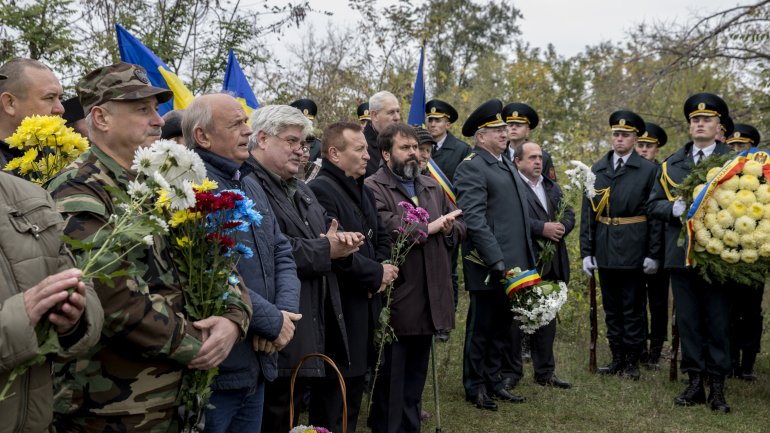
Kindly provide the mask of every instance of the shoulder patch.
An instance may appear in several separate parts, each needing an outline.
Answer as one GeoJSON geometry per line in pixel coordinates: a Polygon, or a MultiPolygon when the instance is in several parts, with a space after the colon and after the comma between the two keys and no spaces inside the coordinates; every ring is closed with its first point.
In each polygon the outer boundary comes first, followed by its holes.
{"type": "Polygon", "coordinates": [[[471,153],[462,160],[467,161],[468,161],[474,158],[476,155],[475,153],[471,153]]]}

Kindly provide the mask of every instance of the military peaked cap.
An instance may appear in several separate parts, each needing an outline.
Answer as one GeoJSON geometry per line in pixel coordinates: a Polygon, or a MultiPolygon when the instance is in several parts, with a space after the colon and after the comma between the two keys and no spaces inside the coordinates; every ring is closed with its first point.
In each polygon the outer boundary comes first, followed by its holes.
{"type": "Polygon", "coordinates": [[[160,103],[168,101],[174,96],[171,90],[152,86],[143,67],[125,62],[120,62],[114,64],[98,68],[88,74],[79,81],[76,87],[80,102],[85,113],[89,113],[93,107],[109,101],[130,101],[143,99],[154,95],[160,103]]]}
{"type": "Polygon", "coordinates": [[[458,118],[458,114],[455,108],[451,105],[443,101],[436,99],[427,102],[425,107],[426,117],[429,118],[439,118],[444,117],[448,118],[450,123],[454,123],[458,118]]]}
{"type": "Polygon", "coordinates": [[[664,146],[667,142],[667,135],[664,129],[658,125],[654,123],[650,122],[645,122],[645,132],[638,137],[638,141],[641,142],[653,143],[660,147],[664,146]]]}
{"type": "Polygon", "coordinates": [[[371,117],[369,109],[369,104],[368,102],[364,102],[357,107],[357,112],[358,120],[371,120],[371,117]]]}
{"type": "Polygon", "coordinates": [[[535,129],[539,122],[539,117],[537,113],[533,108],[526,104],[517,102],[506,105],[503,109],[502,112],[503,119],[508,123],[527,123],[531,129],[535,129]]]}
{"type": "Polygon", "coordinates": [[[730,136],[727,136],[726,140],[727,144],[738,143],[749,143],[753,146],[758,146],[760,139],[760,134],[756,128],[747,124],[735,124],[734,130],[730,136]]]}
{"type": "Polygon", "coordinates": [[[299,99],[294,101],[289,105],[298,109],[309,119],[313,120],[317,114],[318,111],[316,103],[310,99],[299,99]]]}
{"type": "Polygon", "coordinates": [[[734,123],[732,119],[729,115],[724,115],[726,116],[720,117],[720,125],[723,131],[724,131],[724,135],[725,137],[729,137],[733,132],[735,127],[734,123]]]}
{"type": "Polygon", "coordinates": [[[609,118],[609,124],[612,131],[618,131],[635,132],[638,136],[642,136],[646,131],[644,120],[637,114],[631,111],[625,110],[620,110],[612,113],[609,118]]]}
{"type": "Polygon", "coordinates": [[[502,102],[497,99],[492,99],[478,106],[469,116],[463,125],[462,132],[464,136],[471,137],[479,130],[483,128],[506,126],[502,118],[502,102]]]}
{"type": "Polygon", "coordinates": [[[700,116],[715,117],[713,116],[725,117],[729,115],[729,110],[727,105],[724,100],[715,94],[707,93],[699,93],[691,96],[684,102],[684,114],[688,122],[692,117],[700,116]]]}

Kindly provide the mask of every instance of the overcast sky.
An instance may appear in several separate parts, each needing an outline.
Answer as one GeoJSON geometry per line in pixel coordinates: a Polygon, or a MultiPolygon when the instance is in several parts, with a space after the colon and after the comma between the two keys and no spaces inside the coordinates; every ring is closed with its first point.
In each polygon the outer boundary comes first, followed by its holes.
{"type": "MultiPolygon", "coordinates": [[[[548,43],[552,43],[560,55],[571,56],[583,51],[586,45],[593,45],[606,40],[618,41],[623,39],[624,33],[642,22],[650,23],[654,21],[686,23],[692,21],[692,17],[696,15],[700,16],[728,8],[737,4],[747,4],[751,1],[683,0],[645,0],[632,2],[623,0],[518,0],[512,2],[524,16],[518,23],[522,33],[521,37],[535,47],[545,48],[548,43]]],[[[300,34],[311,24],[320,33],[324,33],[329,23],[335,26],[349,27],[354,25],[359,19],[358,14],[350,14],[347,0],[311,1],[312,8],[333,12],[334,16],[328,17],[317,14],[311,14],[306,22],[298,31],[292,30],[278,43],[298,43],[300,34]]],[[[390,0],[379,0],[378,4],[385,5],[395,3],[390,0]]],[[[272,50],[277,54],[282,50],[272,50]]],[[[246,4],[252,3],[246,0],[246,4]]]]}

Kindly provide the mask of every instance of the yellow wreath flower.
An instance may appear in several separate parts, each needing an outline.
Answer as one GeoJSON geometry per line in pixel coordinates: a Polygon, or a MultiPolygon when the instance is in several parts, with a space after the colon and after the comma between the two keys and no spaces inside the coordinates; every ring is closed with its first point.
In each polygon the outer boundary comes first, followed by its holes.
{"type": "Polygon", "coordinates": [[[741,202],[747,206],[757,201],[756,196],[752,191],[744,189],[740,189],[736,194],[736,200],[741,202]]]}
{"type": "Polygon", "coordinates": [[[756,222],[751,216],[745,215],[736,219],[734,224],[736,232],[741,234],[745,234],[753,232],[756,227],[756,222]]]}
{"type": "Polygon", "coordinates": [[[725,249],[720,253],[720,257],[726,262],[731,264],[738,263],[741,257],[739,252],[734,249],[725,249]]]}
{"type": "Polygon", "coordinates": [[[719,225],[723,228],[728,228],[732,226],[734,222],[734,218],[732,214],[727,210],[720,210],[717,214],[717,221],[719,225]]]}
{"type": "Polygon", "coordinates": [[[748,160],[744,165],[741,171],[745,174],[754,176],[758,178],[758,177],[762,176],[763,172],[763,164],[757,161],[753,160],[748,160]]]}
{"type": "Polygon", "coordinates": [[[730,230],[725,230],[722,240],[726,246],[731,247],[737,247],[740,243],[740,235],[736,231],[730,230]]]}
{"type": "Polygon", "coordinates": [[[736,191],[739,189],[740,185],[740,181],[739,176],[734,176],[729,179],[723,182],[720,186],[720,188],[723,188],[727,190],[736,191]]]}
{"type": "Polygon", "coordinates": [[[762,257],[770,257],[770,243],[762,243],[758,250],[759,255],[762,257]]]}
{"type": "Polygon", "coordinates": [[[758,186],[756,192],[755,190],[755,195],[758,201],[763,204],[767,204],[770,203],[770,184],[762,184],[758,186]]]}
{"type": "Polygon", "coordinates": [[[728,208],[731,203],[735,201],[736,192],[732,190],[724,189],[720,187],[714,192],[713,196],[721,208],[724,209],[728,208]]]}
{"type": "Polygon", "coordinates": [[[757,261],[759,257],[758,251],[755,249],[743,249],[740,253],[740,260],[744,262],[749,264],[753,263],[757,261]]]}
{"type": "Polygon", "coordinates": [[[743,174],[745,175],[740,176],[739,183],[742,190],[754,191],[758,188],[760,184],[759,180],[756,176],[748,174],[743,174]]]}
{"type": "Polygon", "coordinates": [[[724,249],[724,245],[722,241],[718,239],[712,238],[712,240],[711,238],[706,246],[706,251],[711,254],[715,255],[719,255],[724,249]]]}

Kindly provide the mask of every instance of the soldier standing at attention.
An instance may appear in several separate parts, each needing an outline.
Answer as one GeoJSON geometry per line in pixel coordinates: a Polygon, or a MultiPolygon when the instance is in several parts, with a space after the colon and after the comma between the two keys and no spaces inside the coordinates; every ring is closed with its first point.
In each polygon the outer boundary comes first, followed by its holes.
{"type": "MultiPolygon", "coordinates": [[[[318,112],[317,104],[312,99],[297,99],[289,105],[300,110],[311,122],[314,122],[318,112]]],[[[309,162],[311,163],[320,158],[321,148],[321,141],[311,133],[307,139],[308,143],[307,144],[309,148],[309,162]]]]}
{"type": "MultiPolygon", "coordinates": [[[[536,111],[526,103],[515,102],[507,105],[503,108],[502,115],[507,124],[508,141],[508,147],[505,152],[512,162],[514,158],[514,149],[528,140],[530,133],[539,125],[539,117],[536,111]]],[[[543,159],[543,176],[555,182],[557,179],[551,156],[548,152],[542,149],[543,159]]]]}
{"type": "Polygon", "coordinates": [[[609,118],[612,135],[612,150],[593,165],[592,170],[596,176],[595,187],[598,195],[592,200],[584,198],[582,208],[580,244],[584,272],[590,276],[598,268],[609,345],[612,353],[612,362],[598,370],[599,374],[621,374],[625,378],[636,380],[640,378],[639,361],[644,344],[643,319],[643,274],[652,274],[657,271],[658,263],[656,259],[660,253],[659,236],[660,224],[647,222],[646,202],[655,182],[656,166],[633,151],[639,136],[645,133],[645,124],[641,117],[630,111],[615,111],[609,118]]]}

